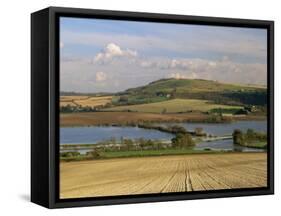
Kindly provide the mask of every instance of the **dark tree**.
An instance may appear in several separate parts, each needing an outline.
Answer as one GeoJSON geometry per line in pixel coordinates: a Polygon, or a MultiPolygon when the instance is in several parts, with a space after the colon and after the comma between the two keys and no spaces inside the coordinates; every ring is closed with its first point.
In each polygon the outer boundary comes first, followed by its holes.
{"type": "Polygon", "coordinates": [[[244,143],[244,136],[242,131],[238,129],[235,129],[232,135],[233,137],[233,143],[236,144],[243,145],[244,143]]]}

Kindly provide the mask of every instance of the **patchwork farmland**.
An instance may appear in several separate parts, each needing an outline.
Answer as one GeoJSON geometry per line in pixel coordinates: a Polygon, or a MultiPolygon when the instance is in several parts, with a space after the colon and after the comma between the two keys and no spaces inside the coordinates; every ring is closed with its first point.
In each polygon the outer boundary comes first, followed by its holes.
{"type": "Polygon", "coordinates": [[[226,153],[224,154],[208,154],[169,156],[137,158],[125,158],[102,160],[98,160],[75,162],[61,162],[60,167],[60,197],[63,198],[105,196],[135,194],[144,194],[174,192],[213,190],[223,189],[246,188],[265,187],[267,184],[267,158],[266,153],[226,153]]]}
{"type": "Polygon", "coordinates": [[[107,111],[132,111],[136,112],[153,113],[175,113],[193,111],[198,111],[205,112],[214,109],[239,109],[243,108],[240,106],[233,106],[227,105],[215,104],[211,101],[206,100],[190,99],[171,99],[173,100],[168,100],[160,102],[144,104],[135,105],[121,106],[117,106],[112,108],[104,109],[107,111]]]}
{"type": "Polygon", "coordinates": [[[109,103],[111,103],[112,97],[113,96],[102,96],[98,97],[90,96],[61,96],[60,99],[60,107],[69,105],[72,106],[90,107],[94,107],[103,106],[109,103]]]}

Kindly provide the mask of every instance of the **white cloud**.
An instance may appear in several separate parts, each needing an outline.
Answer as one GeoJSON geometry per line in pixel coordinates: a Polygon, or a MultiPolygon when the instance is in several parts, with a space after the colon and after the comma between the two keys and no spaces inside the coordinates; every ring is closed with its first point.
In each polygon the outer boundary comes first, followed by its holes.
{"type": "Polygon", "coordinates": [[[139,60],[139,66],[145,69],[154,73],[158,71],[168,77],[179,79],[185,79],[189,78],[194,79],[200,78],[201,79],[205,79],[216,80],[224,82],[242,83],[246,84],[250,83],[257,84],[265,84],[267,80],[266,77],[267,70],[266,69],[266,64],[258,63],[239,63],[232,61],[226,55],[221,59],[216,61],[203,59],[175,58],[171,59],[167,58],[154,58],[139,60]]]}
{"type": "MultiPolygon", "coordinates": [[[[248,34],[244,33],[234,34],[235,29],[232,28],[232,31],[225,31],[224,28],[214,27],[216,31],[210,29],[204,34],[195,31],[195,36],[191,34],[180,34],[177,32],[166,32],[156,35],[150,34],[144,35],[132,35],[121,33],[112,34],[97,32],[76,32],[64,30],[62,34],[63,41],[67,43],[94,46],[103,46],[112,43],[112,41],[122,47],[127,47],[130,49],[137,49],[138,51],[149,52],[153,52],[158,49],[166,52],[175,52],[179,54],[191,54],[195,51],[205,54],[214,52],[222,56],[225,55],[234,55],[238,59],[248,57],[256,60],[257,61],[266,61],[266,40],[262,40],[258,37],[249,36],[248,34]],[[237,55],[243,56],[240,58],[237,55]]],[[[266,35],[265,30],[263,35],[266,35]]]]}
{"type": "MultiPolygon", "coordinates": [[[[127,46],[112,39],[115,43],[109,42],[101,52],[97,53],[91,57],[81,57],[63,56],[61,59],[61,85],[63,90],[89,92],[107,91],[109,92],[120,91],[137,86],[144,85],[152,81],[163,78],[172,77],[178,79],[205,79],[221,81],[221,82],[250,84],[266,84],[267,70],[266,64],[260,63],[243,63],[235,61],[231,55],[223,54],[219,60],[211,60],[200,58],[184,58],[174,57],[172,58],[159,56],[155,57],[151,56],[147,57],[145,53],[141,52],[140,46],[150,44],[142,43],[136,43],[137,50],[142,53],[140,55],[132,49],[126,48],[131,46],[127,46]]],[[[59,47],[65,47],[62,42],[59,47]]],[[[123,43],[127,42],[123,37],[123,43]]],[[[152,44],[156,44],[155,40],[152,44]]]]}
{"type": "Polygon", "coordinates": [[[141,60],[140,65],[141,67],[148,68],[156,68],[160,69],[181,70],[195,71],[197,72],[203,70],[207,68],[215,68],[219,62],[201,59],[196,59],[190,58],[192,59],[184,58],[173,59],[163,58],[151,58],[147,60],[141,60]]]}
{"type": "Polygon", "coordinates": [[[112,60],[115,57],[123,57],[121,56],[130,57],[135,57],[137,56],[137,52],[132,50],[127,49],[125,50],[122,49],[117,45],[113,43],[109,43],[102,52],[99,53],[95,56],[94,61],[95,62],[100,62],[104,63],[104,62],[112,60]]]}
{"type": "Polygon", "coordinates": [[[169,78],[182,79],[194,79],[198,78],[198,75],[197,74],[193,72],[184,74],[177,72],[176,73],[172,73],[168,76],[169,78]]]}
{"type": "Polygon", "coordinates": [[[107,79],[107,75],[103,72],[100,71],[96,73],[96,81],[98,82],[105,81],[107,79]]]}
{"type": "Polygon", "coordinates": [[[177,79],[185,79],[186,77],[186,76],[179,73],[171,73],[169,77],[177,79]]]}
{"type": "Polygon", "coordinates": [[[102,92],[100,91],[113,92],[122,91],[126,89],[144,85],[152,81],[172,77],[178,79],[201,79],[216,80],[220,82],[230,83],[253,84],[266,84],[267,78],[267,68],[266,64],[256,63],[239,63],[231,61],[231,59],[224,59],[213,61],[202,59],[174,58],[149,58],[139,57],[134,59],[136,63],[132,63],[126,58],[118,58],[110,64],[95,64],[89,63],[91,59],[78,59],[75,61],[62,61],[60,65],[61,69],[61,88],[65,91],[92,92],[102,92]]]}
{"type": "MultiPolygon", "coordinates": [[[[260,84],[265,85],[267,80],[267,68],[266,64],[258,63],[238,63],[231,60],[231,58],[225,57],[219,60],[196,59],[188,58],[163,58],[157,57],[151,58],[146,58],[142,56],[138,56],[133,58],[116,58],[108,64],[92,64],[92,58],[77,59],[74,61],[61,61],[61,85],[63,90],[73,91],[92,92],[106,91],[109,92],[122,91],[126,89],[147,84],[152,81],[170,77],[178,79],[200,79],[215,80],[228,83],[253,84],[260,84]]],[[[115,47],[111,51],[115,55],[121,51],[115,47]]]]}

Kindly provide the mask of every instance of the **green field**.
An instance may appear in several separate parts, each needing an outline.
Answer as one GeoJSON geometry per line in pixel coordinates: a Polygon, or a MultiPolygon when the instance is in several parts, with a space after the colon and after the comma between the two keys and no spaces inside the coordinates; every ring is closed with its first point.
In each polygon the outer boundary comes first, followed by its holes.
{"type": "Polygon", "coordinates": [[[171,99],[173,100],[169,100],[161,102],[152,103],[135,105],[119,106],[114,107],[106,109],[103,110],[108,111],[132,111],[136,112],[155,113],[175,113],[193,111],[200,111],[205,112],[214,109],[219,109],[217,108],[226,109],[240,109],[243,107],[239,106],[234,106],[226,105],[214,104],[207,100],[187,99],[171,99]]]}
{"type": "Polygon", "coordinates": [[[258,140],[253,142],[242,144],[244,145],[240,145],[242,146],[254,148],[266,149],[267,147],[267,141],[260,141],[258,140]]]}
{"type": "Polygon", "coordinates": [[[249,147],[260,148],[265,149],[263,148],[267,148],[267,141],[255,141],[257,142],[247,144],[246,146],[249,147]]]}
{"type": "Polygon", "coordinates": [[[95,158],[85,155],[79,155],[71,157],[60,157],[61,161],[77,161],[86,160],[101,159],[120,158],[137,157],[154,156],[175,155],[196,154],[203,154],[210,153],[208,154],[219,153],[227,153],[224,151],[204,150],[183,149],[162,149],[158,150],[149,150],[135,151],[131,150],[127,151],[110,151],[100,152],[100,156],[95,158]]]}
{"type": "Polygon", "coordinates": [[[110,158],[129,157],[135,157],[152,156],[171,155],[193,154],[206,153],[216,153],[221,152],[223,151],[218,151],[202,150],[184,149],[167,149],[163,150],[152,150],[134,151],[121,151],[103,152],[102,155],[106,158],[110,158]]]}

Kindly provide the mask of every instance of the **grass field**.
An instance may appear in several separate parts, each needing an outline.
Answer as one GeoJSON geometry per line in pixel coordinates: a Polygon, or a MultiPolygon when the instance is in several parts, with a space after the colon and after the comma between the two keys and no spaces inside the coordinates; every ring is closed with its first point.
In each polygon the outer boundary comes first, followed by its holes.
{"type": "Polygon", "coordinates": [[[243,146],[249,147],[260,148],[265,149],[263,148],[267,148],[267,142],[265,141],[255,141],[257,142],[248,143],[243,146]]]}
{"type": "Polygon", "coordinates": [[[104,109],[107,111],[132,111],[150,113],[161,113],[165,110],[165,113],[174,113],[192,111],[203,111],[203,112],[211,110],[220,108],[223,109],[239,109],[243,107],[238,106],[234,106],[215,104],[207,100],[187,99],[171,99],[173,100],[169,100],[160,102],[136,105],[120,106],[104,109]]]}
{"type": "MultiPolygon", "coordinates": [[[[197,154],[207,154],[205,153],[212,154],[216,154],[220,153],[222,154],[226,152],[222,151],[208,150],[203,150],[183,149],[160,149],[158,150],[141,150],[135,151],[137,150],[117,151],[106,151],[98,153],[100,154],[100,155],[98,159],[106,159],[119,158],[140,157],[163,156],[170,155],[176,155],[197,154]]],[[[60,160],[63,161],[69,162],[70,161],[78,161],[89,160],[93,160],[93,158],[82,154],[82,155],[70,157],[60,157],[60,160]]],[[[91,149],[88,150],[91,151],[91,149]]],[[[92,144],[87,144],[90,145],[92,144]]]]}
{"type": "Polygon", "coordinates": [[[130,157],[140,157],[155,156],[170,155],[174,155],[193,154],[199,154],[205,152],[201,150],[185,149],[166,149],[164,150],[152,150],[134,151],[118,151],[104,152],[100,155],[107,158],[130,157]]]}
{"type": "Polygon", "coordinates": [[[60,198],[67,198],[90,197],[138,194],[144,194],[174,192],[193,191],[199,191],[221,189],[265,187],[267,184],[267,167],[266,163],[267,159],[266,153],[226,153],[224,154],[211,154],[189,155],[135,158],[112,159],[75,162],[61,162],[60,167],[60,198]]]}
{"type": "Polygon", "coordinates": [[[109,103],[111,103],[112,99],[112,96],[102,96],[98,97],[86,96],[61,96],[60,99],[60,106],[64,106],[69,105],[73,106],[92,107],[103,106],[109,103]]]}

